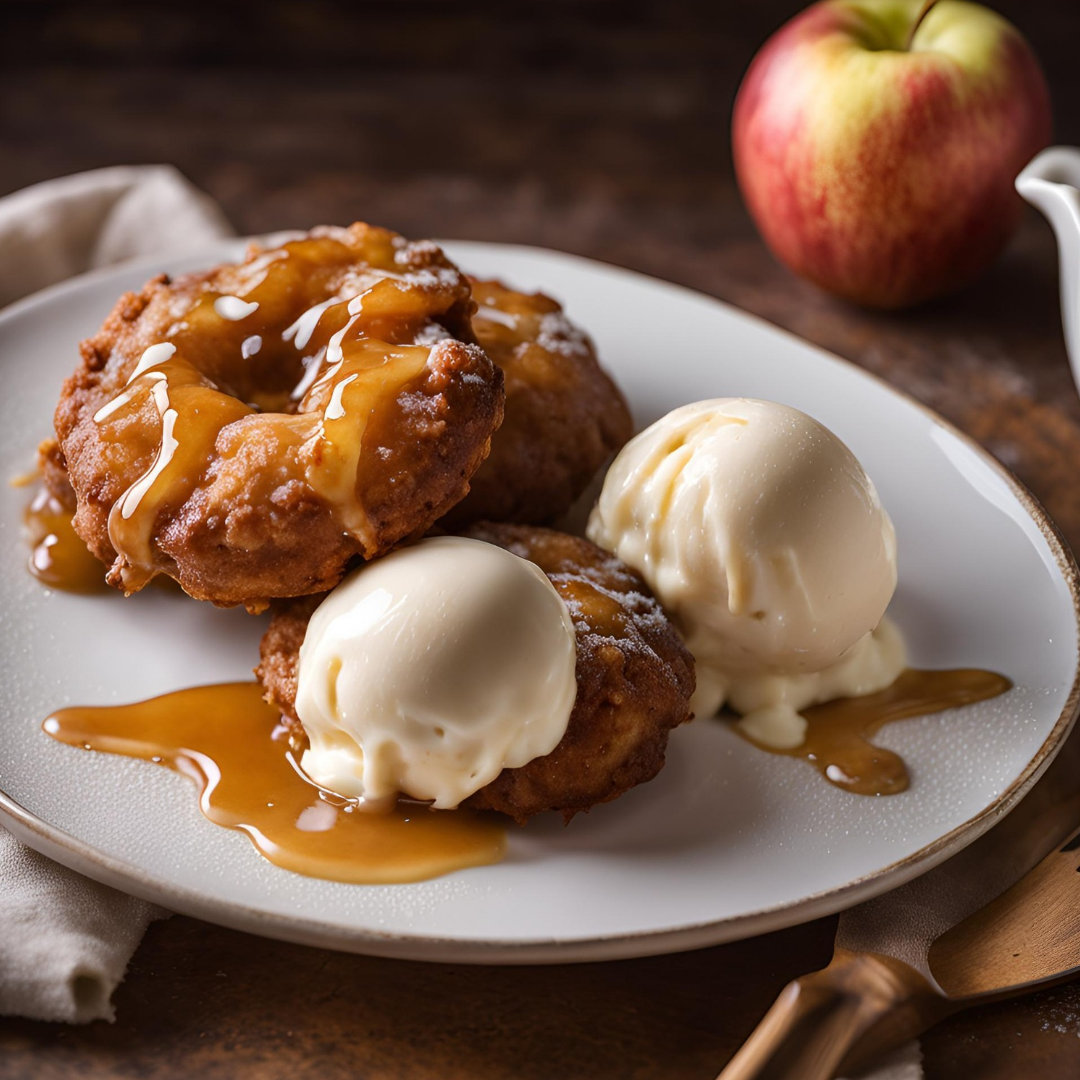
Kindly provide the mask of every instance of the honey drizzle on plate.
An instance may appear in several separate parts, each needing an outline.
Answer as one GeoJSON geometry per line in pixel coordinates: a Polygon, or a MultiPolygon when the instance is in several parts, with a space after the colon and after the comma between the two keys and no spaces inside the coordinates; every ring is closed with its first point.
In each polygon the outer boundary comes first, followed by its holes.
{"type": "Polygon", "coordinates": [[[906,790],[911,782],[904,762],[896,753],[871,743],[872,736],[886,723],[922,716],[994,698],[1013,687],[1009,679],[996,673],[975,669],[962,669],[938,671],[907,669],[884,691],[867,696],[839,699],[806,709],[802,714],[807,721],[806,737],[800,746],[785,749],[766,746],[745,733],[736,722],[734,730],[750,743],[768,752],[807,759],[829,782],[846,791],[862,795],[892,795],[906,790]]]}
{"type": "Polygon", "coordinates": [[[276,865],[307,876],[356,884],[392,884],[424,880],[469,867],[492,864],[503,858],[506,827],[492,816],[467,810],[431,811],[426,805],[402,803],[389,814],[366,813],[320,790],[300,773],[288,731],[256,683],[230,683],[182,690],[132,705],[68,708],[55,712],[42,723],[46,734],[73,746],[152,761],[191,777],[199,785],[201,811],[213,823],[244,832],[263,856],[276,865]]]}
{"type": "Polygon", "coordinates": [[[85,544],[72,528],[72,514],[45,490],[41,489],[24,511],[23,518],[31,551],[27,566],[31,574],[46,586],[68,592],[85,594],[108,591],[104,565],[90,553],[85,544]]]}

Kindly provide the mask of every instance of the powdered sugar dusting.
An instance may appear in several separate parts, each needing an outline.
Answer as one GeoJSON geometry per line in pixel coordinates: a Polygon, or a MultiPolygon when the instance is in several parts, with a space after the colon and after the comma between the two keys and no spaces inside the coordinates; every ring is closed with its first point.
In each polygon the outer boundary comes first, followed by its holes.
{"type": "Polygon", "coordinates": [[[414,345],[431,346],[441,341],[452,339],[452,335],[441,325],[435,322],[428,322],[413,337],[414,345]]]}
{"type": "Polygon", "coordinates": [[[567,319],[562,311],[544,313],[540,320],[539,331],[537,339],[538,344],[549,351],[574,359],[587,359],[591,354],[591,348],[588,337],[567,319]]]}

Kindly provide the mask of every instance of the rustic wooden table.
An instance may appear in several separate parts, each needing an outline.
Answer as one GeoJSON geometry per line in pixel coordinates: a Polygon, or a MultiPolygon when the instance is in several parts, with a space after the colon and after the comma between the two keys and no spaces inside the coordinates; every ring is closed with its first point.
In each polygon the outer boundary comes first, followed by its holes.
{"type": "MultiPolygon", "coordinates": [[[[1037,494],[1074,544],[1080,543],[1080,402],[1068,374],[1059,324],[1055,251],[1048,228],[1031,214],[1008,252],[985,280],[958,296],[900,315],[873,315],[836,303],[790,277],[764,251],[738,199],[731,172],[727,124],[737,81],[757,46],[800,2],[665,3],[558,0],[526,6],[403,0],[393,4],[65,4],[7,1],[0,10],[0,194],[52,176],[111,163],[172,161],[217,199],[242,233],[364,218],[413,234],[523,242],[554,247],[622,264],[711,293],[854,361],[906,390],[982,441],[1037,494]]],[[[368,959],[268,941],[178,917],[151,927],[116,998],[118,1022],[77,1028],[0,1018],[0,1077],[277,1077],[452,1078],[707,1078],[716,1074],[787,980],[828,960],[833,919],[725,947],[664,958],[570,967],[489,969],[368,959]]],[[[1080,1074],[1080,984],[961,1016],[930,1033],[923,1041],[929,1080],[1070,1079],[1080,1074]]],[[[1047,68],[1057,108],[1059,141],[1080,142],[1080,6],[1053,0],[997,0],[996,6],[1028,33],[1047,68]]]]}

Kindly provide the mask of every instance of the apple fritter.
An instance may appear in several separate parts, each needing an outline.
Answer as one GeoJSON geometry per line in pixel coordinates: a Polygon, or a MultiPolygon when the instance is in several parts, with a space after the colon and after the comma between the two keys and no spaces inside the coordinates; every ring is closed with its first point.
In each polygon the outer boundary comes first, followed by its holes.
{"type": "Polygon", "coordinates": [[[464,495],[502,417],[504,376],[472,338],[470,284],[437,246],[358,223],[347,229],[322,228],[271,249],[252,248],[243,262],[171,279],[161,276],[120,300],[98,334],[81,345],[81,365],[65,383],[55,418],[57,442],[42,449],[46,480],[56,497],[75,498],[74,528],[108,568],[108,581],[130,594],[161,572],[175,578],[190,595],[222,605],[264,606],[268,598],[309,594],[333,587],[354,555],[370,559],[425,531],[464,495]]]}

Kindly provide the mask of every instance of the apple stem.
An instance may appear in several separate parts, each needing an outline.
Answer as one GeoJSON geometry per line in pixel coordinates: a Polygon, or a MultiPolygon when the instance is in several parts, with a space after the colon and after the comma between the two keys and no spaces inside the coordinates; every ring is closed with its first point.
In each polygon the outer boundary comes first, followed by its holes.
{"type": "Polygon", "coordinates": [[[935,6],[938,0],[924,0],[918,15],[911,29],[906,42],[905,51],[910,51],[914,40],[915,35],[931,9],[935,6]]]}

